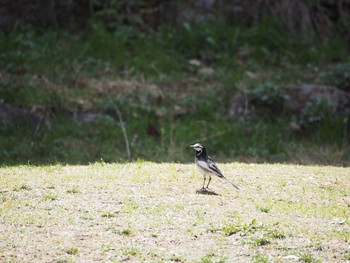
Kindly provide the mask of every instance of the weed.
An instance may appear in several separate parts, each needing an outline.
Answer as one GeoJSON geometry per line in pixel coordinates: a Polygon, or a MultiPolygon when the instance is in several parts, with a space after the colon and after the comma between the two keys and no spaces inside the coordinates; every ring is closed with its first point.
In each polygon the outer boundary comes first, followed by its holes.
{"type": "Polygon", "coordinates": [[[170,259],[171,261],[176,262],[185,262],[185,259],[181,256],[172,255],[170,259]]]}
{"type": "Polygon", "coordinates": [[[254,242],[256,246],[264,246],[271,243],[270,240],[264,237],[262,237],[254,239],[254,242]]]}
{"type": "Polygon", "coordinates": [[[26,190],[30,191],[28,190],[32,190],[32,189],[28,184],[24,183],[19,186],[14,187],[13,191],[14,190],[15,191],[26,190]]]}
{"type": "Polygon", "coordinates": [[[346,253],[344,256],[345,261],[346,260],[350,260],[350,253],[346,253]]]}
{"type": "Polygon", "coordinates": [[[201,257],[201,262],[204,263],[213,263],[212,257],[214,256],[213,254],[209,254],[201,257]]]}
{"type": "Polygon", "coordinates": [[[339,63],[319,72],[318,77],[318,78],[321,83],[325,83],[330,85],[334,85],[341,89],[343,89],[349,91],[350,73],[350,63],[339,63]]]}
{"type": "Polygon", "coordinates": [[[0,204],[5,203],[7,201],[7,197],[3,195],[0,195],[0,204]]]}
{"type": "Polygon", "coordinates": [[[336,234],[340,238],[344,241],[350,244],[350,231],[346,229],[335,229],[337,230],[333,230],[336,234]]]}
{"type": "Polygon", "coordinates": [[[134,200],[132,199],[126,198],[123,203],[124,203],[124,204],[120,212],[123,213],[132,213],[139,208],[139,207],[138,203],[134,200]]]}
{"type": "Polygon", "coordinates": [[[49,193],[49,194],[43,196],[43,200],[46,201],[52,201],[57,200],[58,197],[57,194],[53,193],[49,193]]]}
{"type": "Polygon", "coordinates": [[[259,237],[252,238],[248,240],[247,240],[243,242],[251,245],[254,246],[264,246],[270,244],[271,242],[270,240],[263,236],[259,237]]]}
{"type": "Polygon", "coordinates": [[[262,206],[258,207],[258,210],[262,212],[267,213],[271,210],[272,207],[270,206],[262,206]]]}
{"type": "Polygon", "coordinates": [[[68,248],[65,250],[67,254],[72,255],[78,255],[79,253],[79,252],[78,248],[74,247],[70,247],[72,248],[68,248]]]}
{"type": "Polygon", "coordinates": [[[102,217],[107,218],[111,218],[116,217],[116,213],[114,212],[104,212],[106,213],[102,213],[101,216],[102,217]]]}
{"type": "Polygon", "coordinates": [[[74,263],[75,261],[73,259],[64,257],[61,257],[55,262],[60,263],[74,263]]]}
{"type": "Polygon", "coordinates": [[[209,253],[201,257],[201,261],[199,262],[206,263],[212,263],[216,262],[218,263],[222,263],[226,262],[226,257],[220,257],[217,259],[216,260],[217,256],[214,254],[216,253],[209,253]]]}
{"type": "Polygon", "coordinates": [[[220,230],[221,229],[219,229],[216,227],[211,223],[210,223],[208,228],[207,231],[211,233],[214,233],[220,230]]]}
{"type": "Polygon", "coordinates": [[[132,233],[132,231],[130,227],[127,227],[122,230],[120,232],[121,235],[130,236],[132,233]]]}
{"type": "Polygon", "coordinates": [[[315,259],[314,255],[309,252],[303,252],[298,254],[299,260],[306,263],[317,263],[322,262],[320,261],[316,259],[315,259]]]}
{"type": "Polygon", "coordinates": [[[123,248],[123,254],[127,256],[136,256],[140,257],[142,255],[141,250],[135,247],[125,247],[127,248],[123,248]]]}
{"type": "Polygon", "coordinates": [[[282,239],[286,238],[286,234],[281,230],[272,230],[268,232],[268,234],[271,238],[282,239]]]}
{"type": "Polygon", "coordinates": [[[319,251],[323,251],[324,247],[324,246],[321,242],[317,242],[315,245],[316,250],[319,251]]]}
{"type": "Polygon", "coordinates": [[[74,187],[72,188],[68,190],[67,189],[67,193],[71,194],[75,194],[79,193],[79,191],[78,187],[74,187]]]}
{"type": "Polygon", "coordinates": [[[243,236],[249,233],[255,233],[258,229],[262,229],[263,227],[262,225],[258,225],[257,222],[258,221],[254,219],[248,225],[247,223],[239,224],[229,222],[225,224],[222,228],[223,233],[229,236],[234,234],[239,233],[243,236]]]}
{"type": "Polygon", "coordinates": [[[250,262],[253,263],[267,263],[269,262],[268,257],[259,253],[257,253],[257,254],[253,256],[250,262]]]}
{"type": "Polygon", "coordinates": [[[269,108],[277,112],[281,112],[282,108],[282,104],[284,97],[280,87],[274,84],[267,82],[268,83],[263,83],[257,86],[251,87],[247,92],[249,97],[251,101],[253,101],[255,105],[264,106],[269,106],[269,108]]]}

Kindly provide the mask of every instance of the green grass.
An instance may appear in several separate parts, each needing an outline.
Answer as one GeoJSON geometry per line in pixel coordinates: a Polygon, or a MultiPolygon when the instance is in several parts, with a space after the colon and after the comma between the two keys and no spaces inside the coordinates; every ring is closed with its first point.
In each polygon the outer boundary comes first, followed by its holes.
{"type": "Polygon", "coordinates": [[[269,262],[268,257],[265,256],[260,254],[259,252],[258,254],[257,254],[253,256],[251,261],[249,262],[254,263],[267,263],[269,262]]]}
{"type": "Polygon", "coordinates": [[[70,247],[72,248],[67,248],[66,251],[67,254],[72,255],[78,255],[79,254],[79,250],[75,247],[70,247]]]}
{"type": "Polygon", "coordinates": [[[299,254],[299,259],[301,262],[310,263],[314,263],[321,262],[320,260],[316,260],[314,256],[314,255],[309,252],[304,252],[299,254]]]}
{"type": "Polygon", "coordinates": [[[132,163],[118,163],[110,164],[99,162],[86,165],[47,165],[37,166],[27,165],[0,167],[0,223],[3,227],[0,254],[2,261],[49,261],[75,262],[80,261],[138,261],[167,262],[283,262],[289,257],[295,257],[304,262],[347,262],[349,255],[350,229],[348,201],[350,197],[349,168],[329,166],[294,165],[288,164],[224,163],[218,164],[225,175],[240,187],[241,191],[236,190],[218,178],[214,178],[210,189],[219,195],[200,195],[195,190],[201,187],[202,176],[198,174],[193,164],[161,163],[139,161],[132,163]],[[264,205],[271,208],[267,213],[258,209],[264,205]],[[71,193],[72,186],[79,185],[79,192],[71,193]]]}
{"type": "Polygon", "coordinates": [[[186,162],[193,157],[185,149],[188,144],[199,141],[210,146],[212,153],[223,161],[288,162],[307,164],[325,164],[348,165],[350,160],[349,143],[349,123],[346,113],[337,118],[316,108],[296,116],[286,116],[281,102],[283,87],[289,83],[323,83],[345,87],[349,77],[349,44],[337,34],[326,43],[315,39],[300,39],[287,34],[277,21],[266,16],[261,23],[251,28],[244,28],[230,25],[221,20],[214,23],[202,24],[163,25],[154,32],[143,32],[131,27],[121,26],[116,31],[110,32],[101,25],[93,22],[85,31],[75,35],[64,31],[43,31],[32,29],[11,32],[8,36],[0,33],[0,101],[42,113],[49,121],[39,129],[31,129],[23,124],[14,126],[4,124],[0,125],[0,165],[27,164],[54,164],[58,163],[83,164],[100,161],[107,162],[121,162],[140,159],[162,162],[186,162]],[[257,116],[244,121],[230,118],[227,114],[232,96],[236,91],[243,91],[249,98],[249,102],[261,105],[256,110],[257,116]],[[88,123],[79,120],[79,113],[93,113],[96,121],[88,123]],[[302,128],[299,132],[290,128],[291,121],[301,124],[302,128]]]}

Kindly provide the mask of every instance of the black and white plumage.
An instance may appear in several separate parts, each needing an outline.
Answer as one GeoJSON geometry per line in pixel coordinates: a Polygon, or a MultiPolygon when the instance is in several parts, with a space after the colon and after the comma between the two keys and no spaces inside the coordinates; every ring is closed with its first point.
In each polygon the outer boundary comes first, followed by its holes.
{"type": "Polygon", "coordinates": [[[205,147],[201,144],[197,143],[189,146],[192,147],[196,151],[195,160],[196,165],[198,170],[202,173],[204,177],[203,188],[204,189],[208,188],[211,180],[211,175],[215,175],[224,180],[230,184],[234,187],[239,190],[239,188],[228,180],[229,179],[225,178],[221,171],[207,154],[205,147]],[[207,176],[208,178],[208,183],[206,187],[205,188],[205,183],[207,176]]]}

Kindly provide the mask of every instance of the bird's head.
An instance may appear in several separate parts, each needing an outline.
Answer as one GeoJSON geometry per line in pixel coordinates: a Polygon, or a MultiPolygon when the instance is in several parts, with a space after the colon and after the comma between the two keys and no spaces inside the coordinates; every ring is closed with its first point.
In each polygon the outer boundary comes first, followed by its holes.
{"type": "Polygon", "coordinates": [[[188,146],[194,148],[196,152],[200,152],[204,150],[202,149],[205,149],[204,145],[200,144],[201,143],[198,143],[188,146]]]}

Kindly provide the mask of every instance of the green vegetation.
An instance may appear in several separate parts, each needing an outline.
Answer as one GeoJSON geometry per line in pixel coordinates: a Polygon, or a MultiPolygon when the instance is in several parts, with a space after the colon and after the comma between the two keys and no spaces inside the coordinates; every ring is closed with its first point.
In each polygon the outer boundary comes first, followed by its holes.
{"type": "Polygon", "coordinates": [[[130,227],[127,227],[123,229],[120,233],[123,235],[131,235],[132,233],[132,231],[130,227]]]}
{"type": "MultiPolygon", "coordinates": [[[[78,33],[58,30],[46,31],[31,28],[0,35],[0,102],[22,108],[46,118],[41,124],[0,122],[0,218],[1,232],[0,261],[8,262],[37,261],[51,262],[134,261],[166,262],[282,262],[289,259],[305,262],[344,262],[349,259],[350,230],[349,213],[350,199],[349,170],[350,158],[349,135],[349,112],[343,111],[335,115],[323,100],[316,101],[295,114],[288,113],[283,104],[285,86],[290,83],[311,83],[333,85],[348,92],[350,73],[350,52],[348,42],[335,27],[331,38],[321,40],[315,36],[301,39],[289,33],[274,19],[267,16],[251,27],[230,25],[224,20],[202,24],[184,23],[173,25],[163,24],[152,30],[120,22],[135,16],[124,17],[116,24],[93,22],[78,33]],[[216,177],[211,184],[214,195],[197,194],[196,188],[201,186],[202,176],[196,173],[192,164],[193,153],[187,146],[194,142],[204,142],[226,176],[243,190],[235,191],[216,177]],[[230,117],[228,113],[233,95],[239,91],[254,111],[249,116],[230,117]]],[[[95,16],[108,18],[105,13],[92,10],[95,16]]]]}
{"type": "Polygon", "coordinates": [[[70,255],[78,255],[79,254],[79,250],[75,247],[71,247],[71,248],[66,249],[66,253],[70,255]]]}
{"type": "Polygon", "coordinates": [[[298,116],[288,116],[283,110],[281,89],[288,83],[308,82],[332,84],[342,88],[349,79],[349,45],[335,29],[335,35],[324,43],[315,37],[301,40],[289,34],[273,19],[266,17],[252,28],[233,26],[221,20],[214,23],[169,25],[162,24],[156,31],[143,31],[124,24],[109,32],[102,24],[91,22],[89,28],[77,34],[61,31],[44,31],[29,29],[0,35],[0,102],[27,108],[46,117],[46,122],[37,127],[29,128],[25,124],[12,126],[5,124],[0,125],[0,159],[2,164],[48,164],[61,163],[84,164],[98,161],[111,162],[141,159],[156,161],[189,161],[191,155],[185,149],[188,144],[198,141],[208,144],[213,154],[222,160],[267,161],[311,163],[349,164],[349,122],[345,112],[336,117],[320,106],[307,109],[298,116]],[[227,114],[232,96],[237,91],[243,92],[251,103],[257,105],[257,115],[245,120],[230,118],[227,114]],[[290,122],[300,126],[302,130],[292,130],[290,122]]]}
{"type": "Polygon", "coordinates": [[[303,252],[305,253],[300,253],[299,255],[299,259],[301,262],[310,263],[314,263],[321,262],[320,260],[316,260],[314,256],[314,255],[309,252],[303,252]]]}
{"type": "Polygon", "coordinates": [[[51,193],[47,194],[48,195],[43,196],[43,200],[46,201],[52,201],[57,200],[58,197],[57,196],[55,193],[51,193]]]}
{"type": "Polygon", "coordinates": [[[268,257],[265,256],[260,254],[259,252],[258,254],[253,256],[252,260],[249,262],[254,263],[267,263],[269,262],[268,257]]]}

